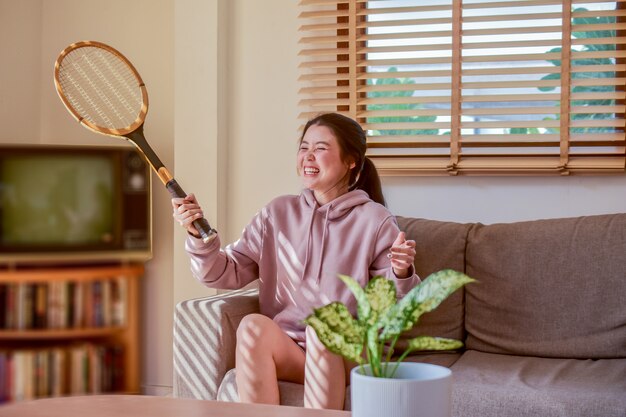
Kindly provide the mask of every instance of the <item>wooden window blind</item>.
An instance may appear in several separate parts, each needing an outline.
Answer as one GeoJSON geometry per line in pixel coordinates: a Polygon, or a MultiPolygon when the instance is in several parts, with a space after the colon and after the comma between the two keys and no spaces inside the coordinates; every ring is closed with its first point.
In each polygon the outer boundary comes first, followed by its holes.
{"type": "Polygon", "coordinates": [[[336,111],[357,119],[368,132],[368,153],[383,175],[520,175],[626,173],[625,108],[626,53],[626,1],[538,0],[301,0],[300,27],[301,118],[306,119],[321,112],[336,111]]]}

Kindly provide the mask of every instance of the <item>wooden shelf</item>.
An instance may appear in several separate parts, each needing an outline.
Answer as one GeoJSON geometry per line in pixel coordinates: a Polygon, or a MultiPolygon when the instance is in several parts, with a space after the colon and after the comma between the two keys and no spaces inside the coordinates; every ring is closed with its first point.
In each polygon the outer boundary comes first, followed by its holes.
{"type": "Polygon", "coordinates": [[[139,277],[143,275],[144,269],[143,265],[137,264],[127,264],[129,265],[112,266],[108,265],[102,266],[91,266],[48,268],[13,268],[4,270],[0,270],[0,283],[15,282],[27,282],[31,283],[38,282],[65,281],[70,281],[99,280],[108,277],[120,276],[139,277]]]}
{"type": "MultiPolygon", "coordinates": [[[[66,287],[60,283],[67,282],[70,287],[100,288],[109,286],[108,282],[123,282],[122,298],[115,298],[119,304],[110,304],[112,310],[91,310],[94,304],[80,302],[72,307],[84,309],[81,317],[87,317],[86,312],[93,312],[89,317],[93,319],[97,314],[93,311],[116,313],[115,320],[111,314],[103,321],[82,321],[82,326],[96,325],[98,327],[69,327],[17,330],[13,328],[0,329],[0,344],[4,353],[33,352],[50,349],[74,349],[70,346],[81,346],[82,342],[97,349],[108,347],[120,348],[121,360],[120,364],[121,379],[117,391],[127,393],[140,393],[139,323],[140,301],[139,282],[144,273],[143,264],[126,263],[118,265],[86,265],[43,267],[0,267],[0,285],[6,285],[5,295],[12,288],[22,288],[21,283],[36,290],[43,286],[48,293],[52,288],[66,287]],[[104,284],[97,285],[98,280],[104,284]]],[[[46,304],[47,308],[38,312],[45,311],[46,317],[42,322],[57,326],[78,325],[74,322],[56,321],[58,311],[66,311],[64,307],[59,310],[59,305],[55,300],[54,304],[46,304]],[[53,316],[55,321],[50,321],[53,316]]],[[[34,324],[27,322],[14,322],[6,327],[34,326],[34,324]]],[[[9,310],[7,299],[2,301],[2,308],[6,308],[5,320],[9,310]]],[[[71,360],[66,362],[66,373],[70,375],[71,360]]],[[[11,310],[14,321],[17,313],[24,310],[11,310]]],[[[77,302],[75,298],[68,296],[67,302],[77,302]]],[[[64,392],[63,395],[72,395],[74,392],[64,392]]],[[[94,293],[88,291],[89,297],[94,293]]],[[[11,304],[15,305],[15,298],[11,304]]],[[[103,302],[99,306],[108,304],[103,302]]]]}
{"type": "Polygon", "coordinates": [[[100,328],[59,329],[47,329],[25,330],[0,330],[0,340],[40,340],[63,339],[69,339],[74,338],[79,339],[83,338],[106,337],[126,331],[126,327],[102,327],[100,328]]]}

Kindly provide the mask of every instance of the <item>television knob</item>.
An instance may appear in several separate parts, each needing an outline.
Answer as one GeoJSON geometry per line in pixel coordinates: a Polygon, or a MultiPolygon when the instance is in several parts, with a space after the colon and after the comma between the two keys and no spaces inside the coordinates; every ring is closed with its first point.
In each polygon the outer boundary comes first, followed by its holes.
{"type": "Polygon", "coordinates": [[[145,181],[144,176],[138,173],[132,173],[129,179],[129,185],[132,190],[143,190],[145,187],[145,181]]]}

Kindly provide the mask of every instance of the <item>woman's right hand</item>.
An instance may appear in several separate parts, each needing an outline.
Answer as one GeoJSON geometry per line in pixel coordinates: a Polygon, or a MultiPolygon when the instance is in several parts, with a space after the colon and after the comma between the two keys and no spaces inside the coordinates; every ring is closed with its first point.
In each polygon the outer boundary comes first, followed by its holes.
{"type": "Polygon", "coordinates": [[[202,209],[198,203],[194,194],[189,194],[183,198],[172,198],[171,201],[173,208],[173,216],[176,221],[192,235],[195,237],[200,238],[200,234],[193,224],[193,221],[204,217],[202,209]]]}

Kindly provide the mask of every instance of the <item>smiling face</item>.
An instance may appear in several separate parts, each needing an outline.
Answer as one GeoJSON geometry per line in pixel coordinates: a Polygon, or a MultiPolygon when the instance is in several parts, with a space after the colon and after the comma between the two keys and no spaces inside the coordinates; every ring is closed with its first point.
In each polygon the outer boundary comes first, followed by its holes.
{"type": "Polygon", "coordinates": [[[298,171],[302,179],[303,185],[313,191],[318,203],[322,205],[347,192],[348,191],[349,171],[355,166],[354,162],[346,162],[342,161],[341,149],[332,130],[325,126],[313,125],[306,132],[300,144],[298,155],[298,171]]]}

